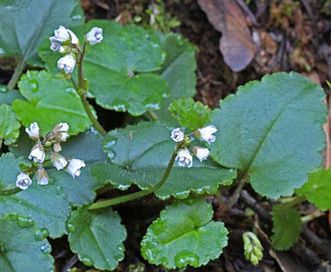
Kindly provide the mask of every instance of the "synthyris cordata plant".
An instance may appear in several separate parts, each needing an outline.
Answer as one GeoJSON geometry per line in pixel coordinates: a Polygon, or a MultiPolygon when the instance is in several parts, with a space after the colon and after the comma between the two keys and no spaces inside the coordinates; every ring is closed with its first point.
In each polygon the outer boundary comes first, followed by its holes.
{"type": "MultiPolygon", "coordinates": [[[[0,264],[4,271],[54,271],[52,250],[47,238],[57,238],[67,234],[71,249],[85,265],[104,270],[114,270],[124,258],[126,231],[119,214],[111,207],[151,194],[161,200],[174,199],[148,228],[141,242],[141,256],[150,263],[171,269],[206,265],[211,260],[219,258],[227,244],[228,231],[222,222],[214,221],[211,204],[205,201],[204,196],[217,193],[223,186],[236,184],[236,190],[228,206],[233,205],[245,183],[249,183],[258,194],[273,199],[281,199],[296,192],[297,197],[287,204],[275,206],[272,213],[274,224],[272,241],[276,249],[288,249],[299,238],[302,217],[294,206],[307,199],[323,210],[331,208],[330,194],[322,197],[329,185],[325,181],[330,175],[330,171],[318,170],[322,161],[320,153],[326,143],[322,128],[327,114],[323,100],[325,96],[322,89],[297,73],[274,73],[240,87],[237,92],[220,102],[220,108],[213,110],[192,99],[195,93],[195,48],[178,34],[170,33],[166,35],[132,25],[123,26],[115,22],[94,20],[85,24],[83,13],[76,0],[63,2],[54,0],[21,2],[15,0],[0,3],[0,19],[3,26],[0,30],[0,55],[5,56],[19,56],[17,67],[8,85],[0,88],[0,144],[1,148],[0,167],[1,178],[0,199],[0,264]],[[93,100],[105,110],[124,112],[131,116],[124,127],[107,131],[101,124],[98,114],[89,102],[93,100]],[[136,192],[101,200],[97,192],[127,190],[133,183],[140,189],[136,192]],[[27,64],[40,69],[24,70],[27,64]],[[28,22],[32,16],[37,21],[32,25],[28,22]]],[[[255,265],[263,256],[261,244],[256,235],[248,230],[243,236],[245,257],[255,265]]]]}

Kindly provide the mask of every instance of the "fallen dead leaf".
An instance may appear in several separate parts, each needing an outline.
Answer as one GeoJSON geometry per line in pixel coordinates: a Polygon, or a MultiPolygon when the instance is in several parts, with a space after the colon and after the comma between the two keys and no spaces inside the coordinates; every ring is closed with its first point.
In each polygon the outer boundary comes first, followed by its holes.
{"type": "Polygon", "coordinates": [[[207,15],[208,19],[215,29],[223,33],[220,42],[220,50],[223,55],[225,63],[235,72],[243,70],[252,60],[255,54],[255,49],[247,23],[245,16],[235,1],[231,0],[198,0],[198,3],[202,9],[207,15]]]}

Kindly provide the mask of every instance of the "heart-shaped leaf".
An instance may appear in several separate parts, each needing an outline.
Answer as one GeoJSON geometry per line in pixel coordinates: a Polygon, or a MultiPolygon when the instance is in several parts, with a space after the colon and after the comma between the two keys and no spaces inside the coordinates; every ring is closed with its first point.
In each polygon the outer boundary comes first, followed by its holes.
{"type": "Polygon", "coordinates": [[[28,218],[14,214],[7,214],[6,216],[0,219],[0,243],[1,247],[0,262],[1,271],[12,272],[19,272],[32,271],[37,272],[54,271],[53,260],[52,256],[50,254],[51,250],[51,246],[45,237],[36,235],[38,231],[33,221],[28,218]]]}
{"type": "Polygon", "coordinates": [[[215,110],[212,114],[211,121],[218,129],[216,136],[216,142],[210,146],[211,154],[215,161],[224,166],[240,169],[242,176],[248,175],[253,188],[261,195],[276,199],[283,195],[291,195],[294,188],[299,188],[308,180],[308,173],[313,172],[322,162],[320,151],[325,147],[325,136],[322,126],[326,121],[327,110],[323,102],[325,95],[323,90],[318,86],[299,74],[293,72],[288,74],[284,73],[278,73],[264,76],[261,82],[255,81],[249,83],[239,89],[236,95],[231,95],[220,103],[221,109],[215,110]]]}
{"type": "Polygon", "coordinates": [[[98,211],[89,212],[87,208],[85,207],[72,212],[68,222],[69,240],[72,251],[78,254],[78,258],[86,265],[95,267],[102,270],[113,270],[118,266],[118,262],[124,259],[124,247],[123,242],[126,238],[126,230],[122,224],[121,226],[121,218],[116,212],[110,209],[98,211]]]}
{"type": "Polygon", "coordinates": [[[13,108],[16,112],[18,117],[26,127],[29,127],[32,122],[37,122],[43,135],[48,134],[56,124],[63,122],[68,123],[70,127],[69,132],[72,136],[86,130],[90,127],[91,123],[86,113],[78,95],[74,89],[70,81],[57,78],[53,75],[45,71],[28,71],[22,78],[19,83],[20,93],[29,101],[17,100],[13,102],[13,108]]]}
{"type": "MultiPolygon", "coordinates": [[[[92,170],[92,175],[101,182],[108,181],[115,185],[119,189],[127,189],[134,182],[142,189],[146,189],[160,181],[166,169],[176,145],[170,138],[170,130],[161,122],[142,122],[135,126],[128,126],[124,129],[120,129],[109,132],[104,141],[104,150],[108,156],[112,160],[112,164],[106,163],[96,164],[92,170]]],[[[200,162],[195,158],[192,168],[185,168],[175,165],[172,169],[168,178],[164,185],[156,191],[156,195],[160,198],[165,199],[172,195],[178,198],[186,198],[191,191],[201,194],[206,193],[212,194],[216,192],[220,184],[226,185],[230,184],[236,175],[236,171],[220,167],[210,160],[200,162]]]]}
{"type": "Polygon", "coordinates": [[[218,258],[224,248],[227,244],[227,230],[222,222],[212,222],[213,211],[211,205],[203,199],[195,198],[190,198],[183,201],[175,201],[171,206],[167,206],[161,213],[159,218],[148,228],[147,232],[142,241],[141,246],[141,250],[142,256],[152,264],[163,265],[168,269],[182,268],[188,266],[198,267],[206,264],[211,260],[218,258]]]}

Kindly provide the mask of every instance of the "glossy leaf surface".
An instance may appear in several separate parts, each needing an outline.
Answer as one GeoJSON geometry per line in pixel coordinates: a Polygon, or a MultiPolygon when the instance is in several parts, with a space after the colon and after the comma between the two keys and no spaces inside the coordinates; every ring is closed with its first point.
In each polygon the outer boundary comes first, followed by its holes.
{"type": "Polygon", "coordinates": [[[15,142],[19,135],[19,129],[21,125],[20,124],[16,118],[16,115],[9,105],[5,104],[1,104],[3,105],[0,105],[0,149],[2,145],[3,140],[6,145],[9,145],[15,142]]]}
{"type": "Polygon", "coordinates": [[[240,169],[243,175],[248,175],[253,188],[261,195],[276,199],[283,195],[291,195],[294,189],[303,185],[308,180],[308,175],[321,165],[322,159],[319,152],[325,147],[325,136],[322,127],[326,120],[326,108],[323,102],[325,95],[320,87],[299,74],[293,72],[288,74],[284,73],[278,73],[264,76],[261,82],[254,81],[240,87],[236,95],[231,95],[220,103],[221,109],[215,110],[212,115],[211,121],[218,129],[216,136],[216,142],[210,146],[212,157],[223,166],[240,169]]]}
{"type": "Polygon", "coordinates": [[[21,272],[32,271],[36,272],[53,271],[54,269],[52,256],[50,254],[51,250],[51,246],[45,237],[36,235],[39,232],[34,224],[33,220],[29,220],[28,218],[14,214],[7,214],[6,216],[0,219],[0,242],[1,246],[0,263],[1,271],[12,272],[21,272]]]}
{"type": "Polygon", "coordinates": [[[19,84],[20,93],[29,101],[17,100],[13,102],[13,108],[25,127],[29,127],[32,122],[37,122],[43,135],[48,134],[57,123],[64,122],[70,125],[69,134],[74,135],[86,130],[90,127],[91,123],[85,111],[78,95],[69,80],[60,79],[49,73],[44,71],[28,71],[22,78],[19,84]]]}
{"type": "MultiPolygon", "coordinates": [[[[106,181],[110,182],[115,185],[118,189],[126,189],[133,183],[137,184],[141,189],[146,189],[160,181],[168,164],[176,145],[174,141],[170,139],[170,130],[161,122],[143,122],[135,126],[128,126],[124,129],[120,129],[109,132],[104,141],[104,150],[112,162],[112,164],[106,163],[96,164],[92,170],[92,175],[101,182],[106,181]]],[[[156,191],[156,195],[162,199],[166,199],[172,195],[178,198],[184,198],[188,196],[191,191],[195,192],[199,194],[207,193],[211,194],[216,192],[220,184],[225,185],[230,184],[236,175],[236,171],[220,167],[211,160],[201,162],[194,158],[193,168],[187,168],[179,167],[176,162],[166,182],[161,188],[156,191]]]]}
{"type": "Polygon", "coordinates": [[[330,195],[331,189],[331,169],[321,169],[309,175],[309,179],[308,182],[298,189],[295,192],[299,195],[307,197],[309,201],[319,208],[323,210],[327,210],[331,209],[331,193],[330,195]]]}
{"type": "Polygon", "coordinates": [[[67,27],[82,24],[85,18],[82,10],[79,4],[79,1],[73,0],[64,1],[50,0],[38,1],[40,0],[4,0],[0,2],[0,25],[2,26],[0,30],[0,55],[7,56],[18,55],[22,57],[23,61],[30,61],[37,56],[37,52],[38,46],[42,44],[61,24],[67,27]]]}
{"type": "Polygon", "coordinates": [[[123,242],[126,238],[126,231],[124,227],[120,222],[121,220],[119,215],[114,211],[108,208],[103,210],[90,212],[85,207],[72,212],[71,216],[68,222],[69,240],[72,251],[78,254],[79,259],[86,265],[95,267],[102,270],[114,270],[118,264],[124,257],[124,247],[123,242]]]}
{"type": "Polygon", "coordinates": [[[168,269],[182,268],[187,266],[198,267],[206,264],[211,260],[218,258],[221,253],[223,248],[227,245],[227,236],[228,232],[223,223],[211,221],[213,214],[212,208],[210,204],[206,203],[204,199],[190,198],[183,201],[175,201],[171,206],[167,206],[161,213],[159,218],[152,223],[142,241],[141,246],[141,252],[143,257],[151,263],[157,265],[163,265],[168,269]]]}

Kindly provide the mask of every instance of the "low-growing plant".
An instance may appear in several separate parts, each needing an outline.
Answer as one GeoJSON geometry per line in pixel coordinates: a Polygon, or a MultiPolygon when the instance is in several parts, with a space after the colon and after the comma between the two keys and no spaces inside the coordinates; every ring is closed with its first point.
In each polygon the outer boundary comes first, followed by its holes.
{"type": "MultiPolygon", "coordinates": [[[[324,102],[325,94],[320,87],[297,73],[277,73],[265,76],[259,81],[251,81],[220,102],[220,108],[212,110],[201,103],[194,101],[196,78],[195,47],[177,33],[164,34],[132,25],[123,26],[115,22],[95,19],[84,24],[84,15],[77,1],[0,1],[0,19],[3,26],[0,30],[0,55],[5,56],[19,56],[19,63],[8,85],[1,87],[0,98],[0,174],[0,265],[4,271],[54,271],[54,260],[48,238],[57,238],[67,235],[71,250],[86,265],[102,270],[115,270],[124,257],[127,233],[120,216],[113,206],[151,195],[167,204],[158,217],[150,224],[141,242],[141,256],[150,264],[161,265],[169,269],[201,266],[219,257],[228,243],[228,231],[223,223],[213,220],[213,208],[204,196],[216,194],[225,186],[235,185],[236,189],[228,204],[230,208],[236,201],[244,185],[249,183],[257,194],[281,202],[273,207],[272,218],[274,222],[272,242],[275,249],[282,250],[290,248],[298,239],[301,228],[301,215],[295,207],[298,203],[308,200],[324,211],[330,208],[330,171],[321,169],[322,158],[320,153],[325,146],[325,136],[322,126],[326,121],[327,111],[324,102]],[[111,116],[112,111],[123,112],[130,116],[122,127],[104,129],[96,104],[111,116]],[[297,196],[282,204],[283,196],[292,196],[295,192],[297,196]],[[125,193],[133,184],[137,190],[125,193]]],[[[248,232],[243,235],[245,257],[255,265],[263,258],[263,247],[254,233],[248,232]]],[[[106,120],[114,125],[116,120],[106,120]]]]}

